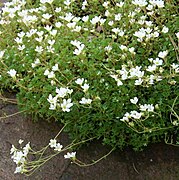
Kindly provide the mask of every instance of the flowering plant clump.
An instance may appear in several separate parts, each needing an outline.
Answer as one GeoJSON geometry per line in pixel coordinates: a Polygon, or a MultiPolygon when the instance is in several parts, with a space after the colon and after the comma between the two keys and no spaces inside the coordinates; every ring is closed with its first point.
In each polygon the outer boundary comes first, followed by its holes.
{"type": "MultiPolygon", "coordinates": [[[[34,117],[44,117],[48,119],[53,118],[66,125],[64,130],[68,132],[72,140],[81,142],[93,137],[102,139],[103,143],[115,147],[121,148],[129,145],[138,150],[152,142],[160,141],[166,135],[175,134],[178,139],[177,135],[179,123],[178,106],[179,84],[179,52],[178,11],[176,2],[167,0],[130,0],[126,1],[118,0],[85,0],[81,1],[75,0],[39,0],[33,1],[13,0],[4,4],[0,16],[0,81],[2,89],[9,88],[17,91],[17,98],[20,108],[27,113],[34,114],[34,117]]],[[[54,147],[57,151],[62,149],[62,145],[57,143],[54,147]]],[[[75,154],[66,154],[70,157],[75,154]]],[[[19,155],[24,160],[24,155],[19,155]]],[[[52,141],[50,146],[56,143],[52,141]]]]}

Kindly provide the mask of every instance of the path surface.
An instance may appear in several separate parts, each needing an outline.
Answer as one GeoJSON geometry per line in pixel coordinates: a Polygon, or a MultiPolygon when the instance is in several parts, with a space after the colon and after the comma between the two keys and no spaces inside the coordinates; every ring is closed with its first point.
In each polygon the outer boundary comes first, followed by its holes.
{"type": "MultiPolygon", "coordinates": [[[[61,127],[56,123],[49,123],[44,120],[40,120],[36,123],[33,122],[31,118],[24,117],[24,116],[20,114],[12,117],[0,120],[0,180],[110,180],[151,180],[155,177],[155,180],[179,180],[179,148],[173,147],[168,145],[160,144],[153,145],[149,147],[143,152],[136,153],[130,149],[127,149],[122,152],[120,151],[116,151],[109,156],[104,160],[93,166],[85,168],[81,168],[75,165],[70,163],[70,161],[66,160],[60,155],[51,160],[30,177],[26,177],[21,175],[16,175],[13,173],[15,169],[15,165],[11,160],[9,152],[12,144],[17,145],[17,142],[20,138],[25,140],[26,144],[29,140],[33,148],[39,149],[48,143],[50,139],[55,136],[61,127]]],[[[102,156],[108,152],[110,148],[102,146],[100,142],[93,142],[87,147],[82,147],[77,153],[77,157],[83,161],[88,162],[92,159],[96,159],[102,156]]],[[[18,112],[17,105],[11,104],[6,104],[0,100],[0,116],[9,115],[18,112]]],[[[60,137],[60,142],[66,145],[69,141],[67,134],[63,133],[60,137]]],[[[8,95],[7,97],[16,98],[12,95],[8,95]]]]}

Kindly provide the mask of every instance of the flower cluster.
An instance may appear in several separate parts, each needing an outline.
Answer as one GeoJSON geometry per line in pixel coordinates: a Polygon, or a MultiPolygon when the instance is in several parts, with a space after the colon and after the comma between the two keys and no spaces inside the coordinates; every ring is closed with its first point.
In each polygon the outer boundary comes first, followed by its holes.
{"type": "Polygon", "coordinates": [[[155,112],[154,111],[155,107],[159,107],[158,106],[157,104],[154,108],[154,105],[152,104],[145,104],[143,105],[139,104],[139,106],[137,105],[138,101],[138,98],[136,97],[132,98],[134,99],[130,99],[130,101],[131,103],[136,105],[139,108],[140,112],[139,112],[135,110],[129,111],[131,112],[126,112],[122,118],[119,120],[126,123],[130,126],[135,126],[134,122],[137,121],[143,121],[149,118],[151,112],[155,112]]]}
{"type": "Polygon", "coordinates": [[[71,98],[65,99],[61,99],[64,98],[69,94],[70,96],[71,94],[73,91],[74,90],[67,88],[69,87],[65,88],[61,87],[60,89],[56,88],[56,92],[57,94],[54,98],[50,93],[48,98],[49,99],[47,99],[50,104],[50,108],[48,109],[53,110],[54,110],[58,107],[61,107],[62,111],[67,112],[69,112],[71,107],[73,106],[73,102],[72,104],[71,100],[72,102],[71,98]],[[61,103],[58,102],[61,100],[61,103]]]}
{"type": "Polygon", "coordinates": [[[73,54],[78,55],[80,55],[82,52],[85,46],[85,45],[80,42],[76,40],[72,41],[71,40],[71,44],[75,46],[77,49],[74,50],[73,54]]]}
{"type": "MultiPolygon", "coordinates": [[[[12,145],[12,147],[10,151],[10,155],[11,153],[12,155],[11,157],[16,164],[17,165],[16,169],[14,173],[24,173],[26,171],[24,165],[25,167],[25,164],[27,160],[27,154],[28,156],[30,149],[31,151],[30,143],[31,142],[27,143],[22,149],[21,147],[21,150],[16,149],[14,145],[12,145]]],[[[23,141],[19,140],[19,144],[22,144],[23,141]]]]}
{"type": "MultiPolygon", "coordinates": [[[[65,150],[68,150],[67,146],[63,148],[63,145],[59,144],[56,139],[51,139],[48,145],[40,150],[41,151],[37,151],[37,152],[32,149],[30,145],[30,142],[28,143],[23,147],[21,147],[18,150],[13,144],[10,150],[11,157],[16,164],[17,165],[16,169],[14,173],[28,174],[29,173],[33,172],[34,170],[42,165],[49,159],[55,155],[59,154],[60,153],[65,150]],[[53,154],[44,158],[44,153],[48,147],[52,148],[53,149],[55,154],[53,154]],[[37,160],[34,159],[34,157],[40,155],[37,160]],[[33,155],[34,156],[32,162],[31,159],[31,155],[33,155]]],[[[77,160],[76,159],[76,152],[67,152],[66,156],[65,154],[64,157],[66,159],[70,159],[73,161],[77,160]]],[[[20,147],[24,141],[20,139],[19,142],[20,147]]]]}
{"type": "Polygon", "coordinates": [[[59,151],[59,153],[62,149],[63,147],[64,146],[59,143],[58,144],[56,139],[51,139],[49,143],[49,146],[52,148],[54,148],[54,151],[59,151]]]}

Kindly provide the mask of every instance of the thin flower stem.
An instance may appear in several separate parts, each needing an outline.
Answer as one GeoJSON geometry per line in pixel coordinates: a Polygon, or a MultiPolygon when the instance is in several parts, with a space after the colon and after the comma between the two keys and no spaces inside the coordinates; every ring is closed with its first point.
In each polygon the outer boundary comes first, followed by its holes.
{"type": "Polygon", "coordinates": [[[173,39],[169,33],[169,38],[175,50],[177,60],[179,63],[179,57],[178,56],[179,50],[173,39]]]}
{"type": "Polygon", "coordinates": [[[73,162],[79,166],[81,167],[88,167],[88,166],[91,166],[97,163],[108,156],[116,149],[116,147],[113,148],[108,153],[92,163],[86,164],[77,159],[73,162]],[[78,161],[78,162],[75,161],[78,161]],[[78,164],[81,163],[81,164],[78,164]],[[79,163],[78,162],[79,162],[79,163]]]}
{"type": "Polygon", "coordinates": [[[17,104],[17,100],[15,99],[6,98],[1,95],[0,94],[0,99],[5,102],[8,102],[13,104],[17,104]]]}
{"type": "Polygon", "coordinates": [[[4,117],[0,117],[0,120],[4,119],[15,116],[16,115],[20,114],[26,111],[27,110],[23,110],[18,112],[17,112],[10,115],[8,115],[4,117]]]}

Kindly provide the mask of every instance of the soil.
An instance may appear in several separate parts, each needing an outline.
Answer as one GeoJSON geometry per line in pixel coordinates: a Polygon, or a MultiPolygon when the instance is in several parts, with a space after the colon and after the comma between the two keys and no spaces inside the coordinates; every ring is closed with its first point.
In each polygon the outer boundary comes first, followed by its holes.
{"type": "MultiPolygon", "coordinates": [[[[5,118],[0,118],[0,180],[110,180],[151,180],[155,178],[155,180],[179,180],[179,148],[162,143],[154,144],[147,148],[142,152],[135,152],[131,149],[127,147],[124,151],[117,150],[111,154],[105,159],[93,166],[82,168],[74,164],[71,164],[69,160],[65,160],[61,154],[57,156],[48,162],[41,168],[35,172],[32,176],[28,177],[23,175],[15,174],[14,175],[15,165],[11,158],[9,153],[12,144],[17,145],[19,139],[24,139],[26,144],[29,140],[32,147],[38,150],[47,144],[51,138],[55,137],[61,127],[61,125],[55,122],[48,123],[48,122],[42,119],[35,123],[32,118],[26,117],[21,113],[11,117],[5,118]]],[[[84,147],[77,151],[77,157],[81,160],[88,163],[93,159],[97,159],[110,151],[110,148],[102,145],[100,141],[95,141],[84,147]]],[[[0,116],[2,117],[19,112],[16,104],[11,104],[0,101],[0,116]]],[[[64,145],[70,142],[66,133],[62,133],[59,140],[64,145]]],[[[15,99],[15,95],[11,94],[6,94],[6,97],[15,99]]]]}

